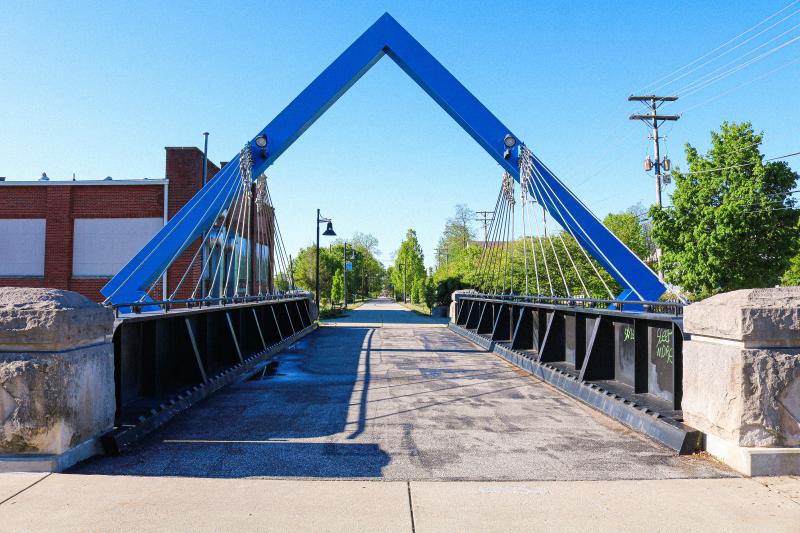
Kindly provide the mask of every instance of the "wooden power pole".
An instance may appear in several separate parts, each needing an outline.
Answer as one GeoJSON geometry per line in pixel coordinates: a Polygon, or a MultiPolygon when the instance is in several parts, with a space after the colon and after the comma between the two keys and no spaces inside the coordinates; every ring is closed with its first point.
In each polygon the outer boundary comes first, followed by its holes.
{"type": "Polygon", "coordinates": [[[484,243],[488,238],[488,227],[489,223],[493,220],[494,215],[494,211],[476,211],[477,219],[478,221],[482,222],[484,233],[484,243]]]}
{"type": "MultiPolygon", "coordinates": [[[[666,121],[676,121],[681,117],[677,115],[664,115],[658,113],[658,108],[665,102],[672,102],[677,100],[679,96],[634,95],[628,96],[628,101],[640,101],[648,107],[649,114],[633,114],[629,115],[629,120],[641,120],[652,129],[652,137],[654,145],[654,161],[648,156],[645,162],[645,170],[649,171],[654,168],[655,172],[656,192],[656,204],[660,210],[662,206],[662,181],[665,177],[662,173],[662,168],[668,171],[670,166],[668,156],[661,160],[658,127],[666,121]]],[[[664,277],[661,262],[662,251],[660,247],[656,247],[656,258],[658,265],[658,276],[663,281],[664,277]]]]}
{"type": "Polygon", "coordinates": [[[631,114],[629,120],[641,120],[652,129],[652,137],[654,144],[654,162],[647,158],[645,162],[645,169],[648,171],[654,167],[656,180],[656,204],[659,208],[662,207],[662,182],[663,176],[661,172],[662,168],[669,171],[669,162],[668,158],[661,159],[660,154],[659,138],[658,127],[665,121],[676,121],[681,117],[678,115],[662,115],[658,114],[658,108],[665,102],[670,102],[678,100],[678,96],[664,96],[648,95],[636,96],[632,95],[628,97],[628,101],[639,101],[644,103],[649,108],[650,114],[631,114]]]}

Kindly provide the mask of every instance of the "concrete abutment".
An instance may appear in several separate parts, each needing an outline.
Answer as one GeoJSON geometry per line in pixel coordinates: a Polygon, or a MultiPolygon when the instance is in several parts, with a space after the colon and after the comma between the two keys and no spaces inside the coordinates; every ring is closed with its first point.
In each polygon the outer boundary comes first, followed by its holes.
{"type": "Polygon", "coordinates": [[[747,289],[717,295],[685,308],[684,330],[689,339],[684,343],[683,401],[682,405],[685,422],[706,434],[706,448],[709,453],[748,476],[800,475],[800,286],[768,289],[747,289]]]}
{"type": "Polygon", "coordinates": [[[0,288],[0,471],[59,471],[103,450],[98,439],[113,428],[115,408],[113,345],[111,339],[114,319],[111,311],[74,292],[52,289],[14,288],[0,288]]]}

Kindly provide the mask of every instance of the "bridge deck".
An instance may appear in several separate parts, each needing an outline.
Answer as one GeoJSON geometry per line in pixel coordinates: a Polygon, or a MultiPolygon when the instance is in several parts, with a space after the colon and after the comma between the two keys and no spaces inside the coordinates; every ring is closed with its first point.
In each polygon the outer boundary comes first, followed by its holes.
{"type": "Polygon", "coordinates": [[[276,374],[234,385],[183,413],[125,456],[96,458],[72,470],[79,473],[237,477],[372,478],[426,480],[554,480],[647,479],[730,476],[730,472],[700,457],[679,457],[508,364],[432,321],[387,301],[373,301],[352,312],[350,316],[303,339],[279,356],[276,374]]]}

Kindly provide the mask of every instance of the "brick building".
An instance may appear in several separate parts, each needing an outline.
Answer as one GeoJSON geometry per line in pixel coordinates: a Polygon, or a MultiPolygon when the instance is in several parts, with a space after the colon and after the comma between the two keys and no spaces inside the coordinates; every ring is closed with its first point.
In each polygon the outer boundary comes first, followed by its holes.
{"type": "MultiPolygon", "coordinates": [[[[103,301],[100,290],[202,186],[203,153],[197,148],[167,147],[165,179],[53,181],[0,181],[0,286],[48,287],[77,291],[96,301],[103,301]]],[[[199,245],[199,239],[173,263],[166,275],[166,288],[161,281],[151,294],[156,299],[170,294],[178,285],[199,245]]],[[[188,297],[199,278],[201,267],[197,264],[181,286],[176,298],[188,297]]],[[[212,178],[221,168],[208,161],[208,179],[212,178]]]]}

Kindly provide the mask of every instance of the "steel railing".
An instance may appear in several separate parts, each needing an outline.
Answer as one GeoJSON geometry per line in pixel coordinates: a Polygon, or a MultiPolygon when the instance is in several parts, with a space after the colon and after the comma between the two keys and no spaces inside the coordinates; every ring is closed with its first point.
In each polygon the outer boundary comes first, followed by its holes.
{"type": "Polygon", "coordinates": [[[175,309],[199,309],[205,307],[224,306],[236,304],[251,303],[302,298],[307,298],[312,294],[304,291],[292,291],[290,292],[251,296],[238,296],[215,298],[162,300],[110,304],[106,305],[113,310],[116,318],[120,318],[121,310],[130,309],[129,313],[133,314],[165,312],[175,309]],[[159,309],[151,309],[145,310],[143,309],[156,307],[159,309]]]}
{"type": "Polygon", "coordinates": [[[630,312],[643,312],[676,316],[683,316],[684,303],[678,302],[652,301],[640,300],[626,300],[565,297],[530,296],[513,294],[490,294],[474,292],[456,293],[456,299],[467,298],[508,302],[531,303],[590,309],[612,309],[618,311],[623,311],[627,308],[630,312]]]}

